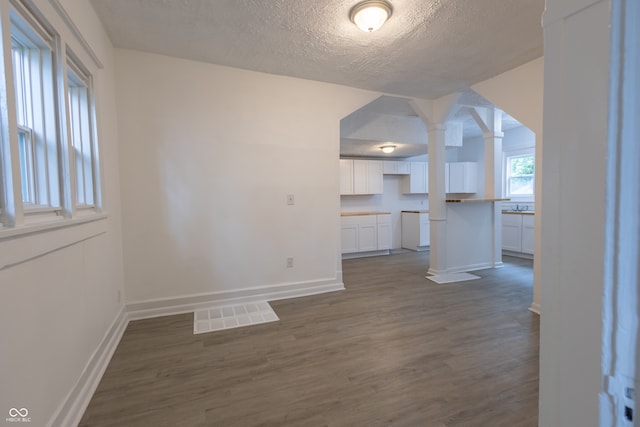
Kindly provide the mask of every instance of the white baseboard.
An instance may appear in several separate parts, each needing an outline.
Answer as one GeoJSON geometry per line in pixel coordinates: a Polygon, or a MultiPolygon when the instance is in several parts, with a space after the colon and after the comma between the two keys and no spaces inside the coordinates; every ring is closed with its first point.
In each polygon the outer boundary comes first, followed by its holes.
{"type": "Polygon", "coordinates": [[[518,258],[529,259],[534,259],[533,255],[520,252],[516,252],[507,250],[502,250],[503,256],[509,256],[518,258]]]}
{"type": "Polygon", "coordinates": [[[540,304],[533,302],[528,310],[539,315],[541,315],[541,308],[540,304]]]}
{"type": "Polygon", "coordinates": [[[459,266],[446,269],[442,270],[437,270],[430,267],[428,271],[428,275],[439,275],[446,274],[459,273],[480,270],[491,268],[500,268],[504,266],[503,263],[497,263],[495,264],[489,262],[485,263],[470,264],[465,266],[459,266]]]}
{"type": "Polygon", "coordinates": [[[237,290],[215,292],[172,298],[167,298],[136,302],[127,304],[127,310],[130,320],[134,320],[186,313],[201,309],[214,305],[220,305],[244,303],[255,301],[269,301],[306,296],[328,292],[344,290],[344,283],[335,279],[322,280],[283,284],[237,290]]]}
{"type": "Polygon", "coordinates": [[[342,254],[342,258],[343,260],[347,259],[351,259],[367,257],[378,256],[390,255],[392,250],[388,249],[384,249],[386,250],[380,250],[364,252],[346,253],[342,254]]]}
{"type": "Polygon", "coordinates": [[[121,339],[128,324],[128,318],[124,306],[123,306],[104,336],[97,348],[89,359],[76,383],[47,424],[47,427],[68,426],[77,426],[81,419],[121,339]]]}

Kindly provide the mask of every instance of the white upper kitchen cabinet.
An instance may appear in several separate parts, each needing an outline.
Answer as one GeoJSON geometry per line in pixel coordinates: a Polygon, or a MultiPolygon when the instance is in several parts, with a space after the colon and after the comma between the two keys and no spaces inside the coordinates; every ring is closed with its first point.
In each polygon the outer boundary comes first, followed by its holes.
{"type": "Polygon", "coordinates": [[[382,194],[383,190],[383,162],[376,160],[353,160],[353,194],[361,195],[372,194],[382,194]]]}
{"type": "Polygon", "coordinates": [[[383,173],[390,175],[410,175],[410,163],[403,161],[389,161],[385,160],[383,163],[383,173]]]}
{"type": "Polygon", "coordinates": [[[340,195],[349,195],[354,194],[353,168],[354,166],[353,160],[347,159],[340,159],[340,195]]]}
{"type": "Polygon", "coordinates": [[[368,163],[368,178],[369,180],[368,185],[369,185],[367,194],[383,194],[383,161],[369,160],[368,163]]]}
{"type": "Polygon", "coordinates": [[[428,166],[426,162],[408,162],[410,172],[409,176],[404,178],[402,185],[402,193],[407,194],[428,194],[428,166]]]}
{"type": "Polygon", "coordinates": [[[452,193],[477,193],[477,164],[474,162],[457,162],[455,163],[449,163],[449,169],[448,173],[449,179],[449,184],[447,192],[452,193]]]}

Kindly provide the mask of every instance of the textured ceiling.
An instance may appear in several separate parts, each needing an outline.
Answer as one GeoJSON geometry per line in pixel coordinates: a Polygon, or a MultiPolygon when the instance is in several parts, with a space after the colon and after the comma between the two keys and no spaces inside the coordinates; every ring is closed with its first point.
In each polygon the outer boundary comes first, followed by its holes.
{"type": "MultiPolygon", "coordinates": [[[[346,157],[408,158],[427,154],[427,144],[428,140],[427,129],[421,120],[417,117],[407,98],[384,95],[352,113],[341,120],[340,131],[341,136],[340,145],[340,155],[346,157]],[[379,148],[385,143],[391,143],[397,146],[393,154],[383,154],[379,148]]],[[[459,103],[460,108],[450,120],[462,122],[464,139],[484,136],[482,130],[470,113],[470,107],[487,108],[491,109],[496,107],[480,95],[469,89],[460,91],[459,103]]],[[[502,131],[522,126],[516,119],[502,111],[502,131]]]]}
{"type": "Polygon", "coordinates": [[[542,55],[541,17],[545,0],[392,0],[393,16],[377,33],[363,33],[348,20],[349,12],[358,0],[91,0],[111,39],[115,46],[252,70],[334,83],[398,95],[425,98],[435,98],[455,91],[515,67],[542,55]]]}

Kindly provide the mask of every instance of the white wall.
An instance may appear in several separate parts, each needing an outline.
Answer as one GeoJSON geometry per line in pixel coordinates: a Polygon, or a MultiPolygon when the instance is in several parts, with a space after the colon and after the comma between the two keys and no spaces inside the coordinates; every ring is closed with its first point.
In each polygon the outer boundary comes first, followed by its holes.
{"type": "MultiPolygon", "coordinates": [[[[117,293],[123,289],[123,275],[118,167],[117,125],[114,94],[113,52],[109,41],[88,2],[81,0],[66,0],[62,3],[105,67],[95,75],[98,128],[104,190],[104,206],[109,215],[102,225],[107,232],[97,236],[0,271],[0,417],[5,418],[10,407],[27,407],[31,421],[30,426],[42,426],[50,421],[78,380],[83,370],[122,307],[117,300],[117,293]]],[[[36,4],[49,20],[61,22],[48,0],[37,0],[36,4]]],[[[31,237],[34,246],[48,246],[56,233],[44,232],[31,237]]],[[[0,252],[4,251],[9,243],[0,241],[0,252]]],[[[63,237],[73,232],[66,230],[61,232],[63,237]]]]}
{"type": "Polygon", "coordinates": [[[428,202],[426,194],[402,194],[402,181],[405,177],[398,175],[384,175],[383,180],[383,194],[379,195],[345,195],[341,196],[341,210],[344,212],[365,212],[370,211],[391,212],[392,217],[392,249],[401,248],[402,235],[401,218],[401,210],[428,210],[428,202]]]}
{"type": "Polygon", "coordinates": [[[605,197],[607,149],[610,11],[610,1],[570,1],[548,0],[544,20],[545,58],[543,159],[542,164],[542,222],[544,227],[540,254],[542,278],[541,351],[540,368],[540,412],[539,425],[543,427],[579,427],[598,424],[598,395],[601,385],[602,324],[604,263],[605,197]]]}
{"type": "Polygon", "coordinates": [[[376,98],[379,94],[333,85],[230,68],[125,50],[116,50],[121,170],[123,185],[125,270],[128,302],[135,302],[192,295],[232,292],[237,290],[316,281],[341,281],[339,237],[339,126],[341,118],[376,98]],[[295,206],[286,206],[286,194],[295,194],[295,206]],[[286,269],[286,259],[294,256],[294,268],[286,269]]]}
{"type": "MultiPolygon", "coordinates": [[[[544,60],[542,57],[472,86],[472,89],[495,105],[515,118],[521,123],[536,134],[536,171],[542,171],[543,146],[542,142],[543,128],[543,93],[544,71],[544,60]]],[[[541,267],[537,255],[534,259],[534,289],[531,310],[539,313],[541,309],[541,267]]],[[[536,255],[541,253],[542,229],[541,215],[535,215],[535,237],[534,250],[536,255]]],[[[537,173],[535,179],[535,186],[536,212],[541,213],[544,208],[540,202],[542,198],[542,173],[537,173]]]]}

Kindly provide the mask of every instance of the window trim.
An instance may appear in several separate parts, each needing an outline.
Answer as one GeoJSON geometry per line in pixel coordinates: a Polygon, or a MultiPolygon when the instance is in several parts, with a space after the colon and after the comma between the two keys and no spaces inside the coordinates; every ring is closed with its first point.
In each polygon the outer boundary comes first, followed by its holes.
{"type": "Polygon", "coordinates": [[[532,176],[534,183],[534,192],[530,195],[517,195],[509,194],[508,189],[509,188],[508,183],[509,175],[508,171],[509,159],[513,157],[533,156],[535,160],[535,147],[529,147],[520,149],[505,151],[503,153],[502,178],[503,180],[503,197],[511,199],[512,201],[523,202],[535,202],[535,168],[532,176]]]}
{"type": "Polygon", "coordinates": [[[99,152],[98,128],[94,87],[94,74],[103,66],[61,6],[51,2],[59,16],[46,17],[31,0],[0,0],[0,30],[3,55],[0,59],[0,70],[4,70],[4,78],[0,77],[0,94],[6,103],[4,111],[0,111],[0,240],[55,229],[73,224],[107,217],[102,204],[102,184],[99,152]],[[40,200],[32,197],[23,202],[18,135],[22,129],[17,123],[17,111],[12,60],[12,35],[16,35],[16,41],[22,45],[47,48],[43,64],[46,70],[40,70],[38,93],[49,100],[53,97],[52,105],[42,109],[44,116],[34,120],[39,129],[28,128],[32,136],[42,128],[43,153],[54,151],[53,163],[46,159],[41,167],[48,180],[54,175],[53,189],[47,187],[46,205],[35,204],[40,200]],[[91,154],[90,160],[92,179],[87,187],[87,195],[91,190],[93,197],[93,204],[78,204],[76,194],[76,175],[70,125],[69,84],[66,73],[70,70],[86,84],[87,112],[83,113],[88,119],[87,132],[91,154]],[[78,48],[80,55],[75,55],[71,46],[78,48]]]}

